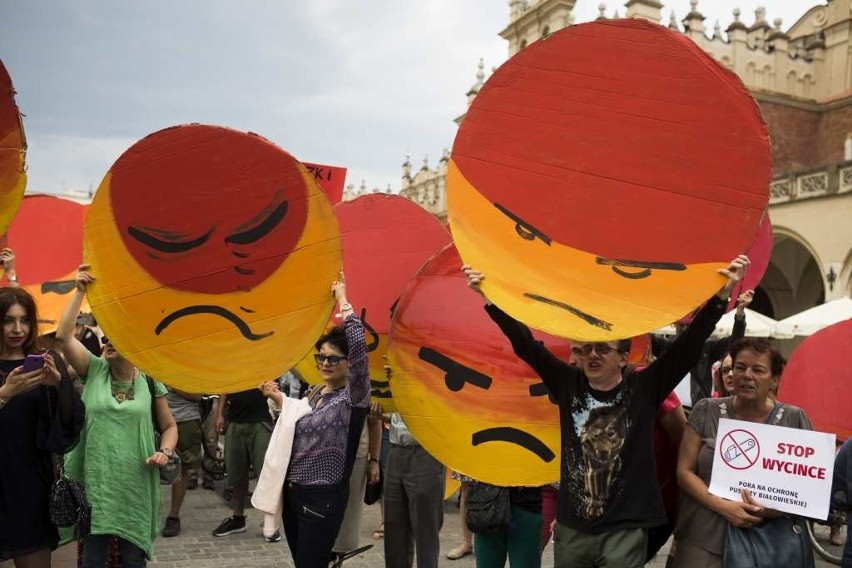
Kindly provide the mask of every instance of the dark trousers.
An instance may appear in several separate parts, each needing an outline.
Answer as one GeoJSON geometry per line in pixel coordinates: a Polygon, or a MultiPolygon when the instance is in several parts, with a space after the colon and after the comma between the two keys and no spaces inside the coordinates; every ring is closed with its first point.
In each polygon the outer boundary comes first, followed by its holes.
{"type": "Polygon", "coordinates": [[[407,447],[391,446],[389,454],[384,488],[385,554],[385,568],[412,568],[416,548],[417,568],[437,568],[440,550],[439,534],[443,521],[444,467],[420,446],[407,447]]]}
{"type": "Polygon", "coordinates": [[[298,485],[287,482],[284,487],[283,525],[285,534],[296,568],[328,568],[332,549],[344,516],[348,495],[348,484],[313,486],[298,485]]]}
{"type": "MultiPolygon", "coordinates": [[[[83,545],[82,562],[82,568],[103,568],[109,565],[110,548],[114,537],[110,535],[93,535],[86,538],[83,545]]],[[[147,566],[145,554],[142,549],[129,541],[119,537],[118,544],[122,567],[133,568],[147,566]]]]}

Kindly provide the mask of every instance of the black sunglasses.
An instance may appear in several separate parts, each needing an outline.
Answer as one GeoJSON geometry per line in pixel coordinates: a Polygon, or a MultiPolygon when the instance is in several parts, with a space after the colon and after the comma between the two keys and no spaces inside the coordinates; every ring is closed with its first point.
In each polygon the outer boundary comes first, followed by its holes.
{"type": "Polygon", "coordinates": [[[317,364],[321,366],[325,362],[327,361],[329,365],[333,367],[338,365],[341,360],[346,360],[347,358],[343,356],[331,355],[315,354],[314,358],[317,364]]]}
{"type": "Polygon", "coordinates": [[[604,356],[618,349],[605,343],[589,343],[582,346],[575,346],[570,349],[575,356],[589,356],[592,352],[593,348],[600,356],[604,356]]]}

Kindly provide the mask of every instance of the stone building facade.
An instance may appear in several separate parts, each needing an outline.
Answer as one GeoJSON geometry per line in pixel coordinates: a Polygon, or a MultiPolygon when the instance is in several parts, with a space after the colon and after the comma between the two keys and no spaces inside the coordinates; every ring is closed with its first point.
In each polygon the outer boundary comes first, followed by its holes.
{"type": "MultiPolygon", "coordinates": [[[[852,3],[848,0],[832,0],[812,7],[790,27],[784,30],[779,19],[769,23],[765,9],[756,10],[753,19],[745,23],[739,10],[735,10],[731,21],[724,29],[718,24],[708,29],[697,0],[690,0],[690,12],[679,22],[672,16],[664,22],[662,4],[655,0],[627,0],[622,17],[648,19],[684,33],[743,80],[759,104],[771,135],[773,178],[770,189],[770,216],[773,226],[774,248],[770,266],[759,288],[754,308],[777,320],[832,299],[849,295],[852,284],[852,3]]],[[[533,42],[573,23],[572,12],[577,0],[509,0],[509,23],[499,34],[507,41],[509,57],[533,42]]],[[[446,220],[445,178],[448,156],[446,149],[434,170],[427,162],[413,175],[410,159],[403,164],[401,193],[446,220]]],[[[485,82],[484,67],[480,61],[475,83],[467,94],[468,106],[485,82]]],[[[601,5],[599,18],[605,18],[606,7],[601,5]]]]}

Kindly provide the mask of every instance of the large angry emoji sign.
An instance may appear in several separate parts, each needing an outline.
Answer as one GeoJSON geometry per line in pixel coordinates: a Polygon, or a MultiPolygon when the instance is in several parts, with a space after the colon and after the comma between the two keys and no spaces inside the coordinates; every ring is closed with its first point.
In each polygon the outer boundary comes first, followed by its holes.
{"type": "Polygon", "coordinates": [[[304,355],[327,321],[333,302],[329,289],[341,266],[339,231],[328,201],[305,168],[291,156],[260,136],[212,126],[186,125],[159,131],[141,140],[120,156],[100,185],[87,218],[84,251],[97,280],[89,289],[89,300],[98,321],[120,353],[147,372],[179,388],[192,392],[234,392],[251,388],[288,370],[304,355]]]}
{"type": "MultiPolygon", "coordinates": [[[[372,194],[335,205],[334,209],[340,228],[347,285],[347,297],[358,310],[367,332],[372,389],[371,399],[381,403],[386,412],[395,412],[395,406],[384,369],[390,325],[390,312],[409,280],[427,260],[451,241],[450,233],[433,215],[411,200],[396,195],[372,194]]],[[[316,384],[322,382],[313,358],[312,352],[296,368],[309,383],[316,384]]]]}
{"type": "MultiPolygon", "coordinates": [[[[391,386],[398,410],[420,444],[446,466],[478,480],[498,485],[535,486],[555,482],[559,476],[559,446],[560,434],[558,408],[550,400],[545,385],[531,368],[516,357],[509,342],[485,312],[481,298],[467,288],[464,275],[460,272],[461,260],[456,249],[450,245],[428,262],[408,285],[395,310],[391,332],[389,358],[392,369],[391,386]]],[[[570,343],[542,334],[537,334],[554,353],[567,361],[570,354],[570,343]]]]}
{"type": "Polygon", "coordinates": [[[768,133],[757,106],[739,79],[683,35],[643,20],[620,20],[571,26],[531,45],[497,69],[471,105],[455,139],[448,175],[448,209],[453,238],[464,260],[486,275],[482,291],[506,312],[538,329],[579,340],[600,341],[639,335],[665,325],[698,306],[725,283],[717,271],[752,244],[767,205],[771,172],[768,133]]]}
{"type": "Polygon", "coordinates": [[[21,116],[14,98],[15,92],[9,74],[0,60],[0,234],[6,231],[13,219],[23,198],[26,186],[25,162],[26,142],[22,125],[21,116]]]}
{"type": "MultiPolygon", "coordinates": [[[[21,207],[6,234],[0,241],[0,246],[7,246],[13,249],[16,255],[16,265],[20,280],[19,285],[23,287],[35,298],[39,316],[39,332],[44,335],[55,331],[61,316],[70,299],[70,294],[75,288],[75,276],[83,255],[83,230],[87,206],[67,199],[44,195],[29,195],[23,198],[21,207]]],[[[84,304],[83,311],[89,311],[88,305],[84,304]]]]}

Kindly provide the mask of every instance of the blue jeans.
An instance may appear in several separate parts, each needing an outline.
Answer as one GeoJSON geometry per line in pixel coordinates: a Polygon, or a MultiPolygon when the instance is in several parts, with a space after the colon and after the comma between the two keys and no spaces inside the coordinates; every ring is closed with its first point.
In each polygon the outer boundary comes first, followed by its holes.
{"type": "MultiPolygon", "coordinates": [[[[93,535],[85,538],[83,549],[83,557],[82,568],[102,568],[107,567],[110,544],[114,537],[110,535],[93,535]]],[[[122,568],[130,568],[145,567],[147,563],[144,551],[132,543],[117,536],[122,568]]]]}

